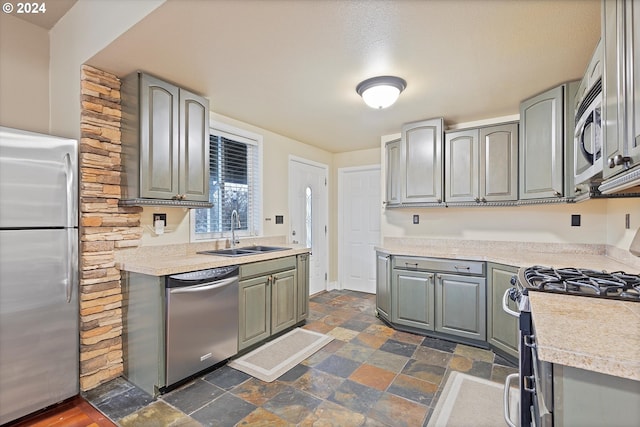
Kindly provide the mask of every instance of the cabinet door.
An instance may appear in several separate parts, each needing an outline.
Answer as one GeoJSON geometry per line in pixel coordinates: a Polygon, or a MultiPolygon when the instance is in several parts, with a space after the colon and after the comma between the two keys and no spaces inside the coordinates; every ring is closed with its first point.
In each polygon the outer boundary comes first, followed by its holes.
{"type": "Polygon", "coordinates": [[[274,334],[294,325],[297,321],[296,313],[297,301],[297,291],[296,270],[290,270],[272,275],[271,282],[271,334],[274,334]]]}
{"type": "Polygon", "coordinates": [[[563,164],[564,132],[564,101],[564,86],[559,86],[521,103],[520,110],[520,147],[519,151],[520,199],[534,199],[562,197],[564,193],[564,168],[563,164]]]}
{"type": "Polygon", "coordinates": [[[186,200],[197,201],[208,201],[209,197],[209,107],[208,100],[183,89],[180,89],[180,141],[179,192],[186,200]]]}
{"type": "Polygon", "coordinates": [[[140,79],[140,196],[146,198],[170,199],[177,195],[179,182],[178,170],[179,148],[179,89],[170,84],[142,73],[140,79]]]}
{"type": "Polygon", "coordinates": [[[397,204],[401,202],[401,197],[400,174],[401,144],[400,140],[397,140],[386,143],[385,147],[386,177],[386,204],[397,204]]]}
{"type": "Polygon", "coordinates": [[[442,143],[443,119],[432,119],[404,125],[402,129],[401,158],[401,192],[402,202],[410,203],[415,202],[421,203],[430,202],[442,203],[442,143]]]}
{"type": "Polygon", "coordinates": [[[517,201],[518,163],[518,125],[514,123],[480,129],[479,144],[479,177],[480,195],[487,201],[517,201]]]}
{"type": "Polygon", "coordinates": [[[454,275],[436,274],[435,300],[436,302],[435,331],[483,341],[486,339],[486,279],[478,277],[454,275]]]}
{"type": "Polygon", "coordinates": [[[309,311],[309,254],[302,254],[297,256],[297,321],[300,322],[307,318],[309,311]]]}
{"type": "Polygon", "coordinates": [[[631,167],[640,165],[640,1],[635,0],[626,2],[626,36],[627,48],[626,52],[627,82],[627,116],[628,122],[627,127],[628,133],[626,141],[627,143],[627,150],[626,155],[631,157],[631,167]]]}
{"type": "Polygon", "coordinates": [[[391,305],[391,288],[390,265],[390,256],[386,254],[376,253],[376,308],[378,316],[390,321],[391,305]]]}
{"type": "Polygon", "coordinates": [[[238,348],[241,350],[249,346],[269,337],[271,333],[271,305],[270,276],[263,276],[239,282],[239,341],[238,348]]]}
{"type": "Polygon", "coordinates": [[[434,330],[434,274],[426,272],[416,272],[400,270],[394,270],[392,285],[392,297],[393,309],[391,314],[392,322],[398,324],[426,330],[434,330]]]}
{"type": "MultiPolygon", "coordinates": [[[[487,293],[487,339],[488,343],[507,354],[516,358],[518,357],[518,319],[504,312],[502,305],[502,300],[505,293],[508,289],[512,287],[510,281],[512,276],[517,273],[518,268],[510,266],[488,263],[488,270],[487,293]]],[[[509,308],[514,311],[518,311],[517,304],[509,299],[509,308]]]]}
{"type": "Polygon", "coordinates": [[[624,1],[616,0],[603,0],[602,33],[604,39],[603,48],[604,63],[603,78],[603,90],[604,102],[602,114],[603,124],[604,157],[605,165],[603,169],[604,178],[612,176],[622,171],[624,166],[620,165],[610,168],[607,161],[617,155],[624,155],[624,120],[625,116],[624,105],[624,1]]]}
{"type": "Polygon", "coordinates": [[[479,201],[478,165],[479,161],[478,145],[479,133],[479,129],[470,129],[445,133],[445,200],[448,202],[462,202],[479,201]]]}

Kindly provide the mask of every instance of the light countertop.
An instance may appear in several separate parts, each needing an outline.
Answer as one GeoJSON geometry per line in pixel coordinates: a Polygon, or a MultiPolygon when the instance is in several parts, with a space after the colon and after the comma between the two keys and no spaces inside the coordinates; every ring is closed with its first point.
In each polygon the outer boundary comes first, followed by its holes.
{"type": "Polygon", "coordinates": [[[129,257],[121,259],[117,262],[117,267],[121,270],[155,276],[162,276],[206,269],[233,265],[237,265],[297,255],[305,253],[309,253],[309,248],[286,245],[278,245],[289,248],[289,249],[251,255],[232,257],[211,255],[192,253],[164,253],[142,256],[129,257]]]}
{"type": "Polygon", "coordinates": [[[634,302],[540,292],[529,292],[533,320],[539,357],[545,361],[640,381],[640,303],[634,302]]]}
{"type": "Polygon", "coordinates": [[[640,261],[633,264],[621,261],[606,255],[604,249],[598,245],[567,245],[536,243],[459,241],[459,245],[449,243],[440,245],[436,242],[430,241],[425,244],[406,244],[409,239],[385,241],[384,245],[375,248],[377,251],[391,255],[415,256],[492,262],[519,267],[527,267],[535,265],[540,265],[559,268],[564,267],[576,267],[610,271],[625,271],[631,273],[640,274],[640,261]]]}

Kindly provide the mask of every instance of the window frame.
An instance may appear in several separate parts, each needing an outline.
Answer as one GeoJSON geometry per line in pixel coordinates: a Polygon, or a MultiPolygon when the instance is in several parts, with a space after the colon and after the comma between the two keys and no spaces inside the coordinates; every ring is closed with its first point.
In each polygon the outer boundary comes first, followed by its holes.
{"type": "MultiPolygon", "coordinates": [[[[253,230],[239,230],[235,231],[236,237],[257,237],[263,235],[263,225],[261,220],[263,211],[263,201],[262,197],[263,191],[263,136],[259,134],[221,122],[210,120],[210,134],[219,136],[239,142],[255,146],[257,150],[257,162],[255,174],[258,176],[258,182],[255,191],[253,203],[255,206],[254,212],[256,217],[253,220],[253,230]]],[[[190,243],[209,242],[226,239],[231,237],[231,231],[226,231],[211,233],[196,233],[195,230],[195,209],[190,209],[189,217],[190,239],[190,243]]]]}

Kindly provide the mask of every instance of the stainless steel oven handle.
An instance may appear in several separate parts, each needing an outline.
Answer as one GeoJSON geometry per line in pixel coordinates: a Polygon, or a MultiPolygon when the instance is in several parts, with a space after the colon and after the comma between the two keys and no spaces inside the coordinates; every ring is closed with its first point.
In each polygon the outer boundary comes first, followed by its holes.
{"type": "Polygon", "coordinates": [[[523,338],[524,345],[530,348],[535,349],[537,348],[536,339],[535,340],[535,335],[524,335],[523,338]]]}
{"type": "Polygon", "coordinates": [[[536,390],[535,387],[535,380],[534,376],[524,376],[523,379],[523,389],[528,392],[534,394],[536,390]]]}
{"type": "Polygon", "coordinates": [[[509,295],[511,288],[510,288],[505,291],[505,292],[502,299],[502,307],[505,312],[510,315],[514,317],[519,318],[520,314],[517,312],[509,308],[508,305],[509,295]]]}
{"type": "Polygon", "coordinates": [[[237,281],[239,279],[235,276],[223,280],[211,282],[204,283],[196,286],[192,286],[183,288],[174,288],[170,290],[170,294],[189,293],[199,292],[206,291],[223,287],[227,286],[237,281]]]}
{"type": "Polygon", "coordinates": [[[505,380],[503,400],[503,411],[504,409],[503,415],[505,421],[509,427],[517,427],[511,420],[510,407],[509,402],[511,383],[519,378],[519,373],[514,373],[507,376],[505,380]]]}

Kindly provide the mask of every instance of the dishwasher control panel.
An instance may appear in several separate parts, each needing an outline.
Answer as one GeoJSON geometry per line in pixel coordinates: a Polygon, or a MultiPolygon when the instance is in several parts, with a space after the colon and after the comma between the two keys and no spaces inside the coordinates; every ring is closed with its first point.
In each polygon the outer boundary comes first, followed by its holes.
{"type": "Polygon", "coordinates": [[[223,279],[231,276],[238,275],[239,267],[237,266],[229,266],[227,267],[221,267],[177,274],[169,276],[167,282],[167,287],[191,286],[199,283],[200,282],[205,282],[223,279]]]}

